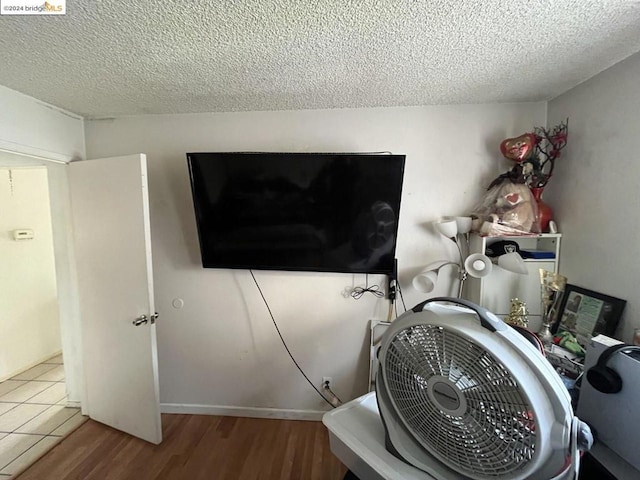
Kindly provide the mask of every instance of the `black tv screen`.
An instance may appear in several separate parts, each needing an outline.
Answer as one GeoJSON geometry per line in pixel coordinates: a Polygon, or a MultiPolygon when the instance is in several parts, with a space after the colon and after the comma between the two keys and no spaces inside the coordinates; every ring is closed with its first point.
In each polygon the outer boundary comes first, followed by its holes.
{"type": "Polygon", "coordinates": [[[391,274],[393,270],[405,159],[404,155],[376,154],[273,153],[191,153],[187,154],[203,267],[391,274]]]}

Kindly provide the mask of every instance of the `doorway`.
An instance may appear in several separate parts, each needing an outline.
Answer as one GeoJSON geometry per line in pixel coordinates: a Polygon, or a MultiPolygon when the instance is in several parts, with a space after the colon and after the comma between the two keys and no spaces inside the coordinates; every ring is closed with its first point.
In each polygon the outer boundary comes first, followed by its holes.
{"type": "Polygon", "coordinates": [[[73,162],[10,152],[0,149],[0,167],[10,163],[21,166],[43,165],[47,168],[50,192],[53,246],[55,259],[62,346],[68,397],[67,406],[80,406],[83,414],[101,422],[156,444],[162,442],[158,379],[156,334],[150,235],[146,156],[141,154],[73,162]]]}
{"type": "MultiPolygon", "coordinates": [[[[58,326],[52,326],[50,321],[48,331],[49,340],[40,342],[52,342],[51,337],[57,335],[58,350],[64,353],[64,368],[68,405],[80,407],[83,402],[84,387],[80,352],[81,340],[79,311],[73,267],[73,257],[71,225],[69,214],[69,196],[64,162],[46,159],[0,150],[0,170],[5,174],[9,190],[14,189],[14,194],[19,194],[23,187],[31,188],[22,184],[23,177],[37,177],[41,184],[37,191],[21,192],[34,204],[47,203],[49,231],[44,234],[41,226],[35,226],[25,219],[25,225],[16,223],[0,232],[5,247],[22,252],[28,262],[37,242],[47,239],[48,258],[46,269],[53,271],[54,278],[46,280],[48,287],[48,303],[44,309],[50,317],[55,315],[58,326]],[[33,233],[34,239],[13,240],[13,234],[29,236],[33,233]]],[[[41,356],[34,355],[31,362],[22,363],[25,369],[40,362],[48,360],[46,348],[40,345],[41,356]]],[[[11,282],[17,285],[20,278],[20,272],[3,272],[4,281],[11,282]]],[[[7,365],[0,373],[0,381],[14,373],[17,367],[7,365]]],[[[45,316],[44,312],[31,310],[24,317],[45,316]]],[[[17,348],[24,348],[25,340],[17,342],[17,348]]]]}
{"type": "Polygon", "coordinates": [[[0,203],[2,210],[0,217],[0,262],[2,269],[0,276],[0,289],[3,293],[0,304],[0,381],[14,377],[60,353],[62,349],[57,294],[57,287],[47,169],[43,166],[19,166],[15,167],[0,167],[0,203]]]}
{"type": "Polygon", "coordinates": [[[0,152],[0,263],[3,267],[0,277],[0,287],[4,293],[0,300],[0,477],[17,473],[86,419],[79,412],[79,401],[71,401],[68,408],[66,377],[62,353],[61,317],[63,313],[59,301],[56,249],[54,238],[54,224],[55,208],[60,205],[60,198],[54,198],[54,194],[60,191],[57,172],[50,178],[50,167],[32,159],[0,152]]]}

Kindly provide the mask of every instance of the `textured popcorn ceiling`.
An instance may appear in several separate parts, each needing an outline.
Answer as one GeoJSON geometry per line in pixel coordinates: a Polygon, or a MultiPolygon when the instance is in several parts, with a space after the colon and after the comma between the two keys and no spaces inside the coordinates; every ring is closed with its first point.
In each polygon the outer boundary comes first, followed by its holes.
{"type": "Polygon", "coordinates": [[[88,117],[154,113],[172,113],[469,103],[538,101],[556,96],[640,49],[640,1],[457,0],[337,0],[133,1],[67,0],[67,16],[0,16],[0,84],[88,117]]]}

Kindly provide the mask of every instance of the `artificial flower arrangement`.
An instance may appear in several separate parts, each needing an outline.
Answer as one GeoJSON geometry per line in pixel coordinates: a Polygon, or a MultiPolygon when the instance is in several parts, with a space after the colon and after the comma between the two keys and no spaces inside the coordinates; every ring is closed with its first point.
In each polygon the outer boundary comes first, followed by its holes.
{"type": "Polygon", "coordinates": [[[555,160],[560,157],[562,149],[567,145],[568,133],[568,119],[551,129],[543,127],[535,127],[533,133],[526,133],[516,138],[505,139],[500,146],[502,153],[506,158],[517,162],[512,169],[494,180],[489,188],[499,183],[504,179],[508,179],[518,183],[522,183],[532,188],[540,188],[545,186],[552,176],[555,165],[555,160]]]}
{"type": "Polygon", "coordinates": [[[526,133],[518,137],[506,139],[500,144],[500,150],[505,157],[516,163],[512,168],[492,181],[482,202],[474,211],[474,230],[483,235],[503,236],[508,235],[519,235],[546,231],[552,215],[550,208],[540,200],[542,189],[552,176],[556,159],[560,157],[561,151],[567,145],[568,131],[568,119],[551,129],[543,127],[535,127],[533,133],[526,133]]]}

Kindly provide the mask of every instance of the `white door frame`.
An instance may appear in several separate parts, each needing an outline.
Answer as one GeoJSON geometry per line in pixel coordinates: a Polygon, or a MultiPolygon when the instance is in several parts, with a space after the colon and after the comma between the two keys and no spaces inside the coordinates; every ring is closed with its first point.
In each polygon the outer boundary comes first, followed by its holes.
{"type": "Polygon", "coordinates": [[[82,337],[78,291],[72,233],[70,199],[67,178],[66,165],[72,161],[71,157],[22,146],[7,145],[0,141],[0,152],[19,157],[10,162],[17,166],[26,166],[43,165],[47,167],[49,180],[51,211],[51,215],[58,296],[61,341],[65,359],[64,363],[69,401],[67,405],[81,407],[82,413],[86,414],[87,399],[82,358],[82,337]]]}

